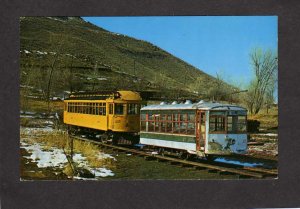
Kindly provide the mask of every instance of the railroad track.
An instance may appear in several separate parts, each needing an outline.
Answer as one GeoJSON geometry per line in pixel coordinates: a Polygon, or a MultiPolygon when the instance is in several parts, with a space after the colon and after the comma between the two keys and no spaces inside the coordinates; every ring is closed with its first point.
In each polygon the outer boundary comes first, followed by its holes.
{"type": "Polygon", "coordinates": [[[156,154],[155,155],[151,153],[135,149],[119,146],[104,143],[86,138],[75,136],[69,136],[72,138],[78,140],[84,141],[95,144],[99,146],[122,152],[130,153],[134,155],[143,156],[147,160],[156,160],[161,161],[168,162],[175,165],[180,165],[183,167],[188,167],[196,169],[207,169],[211,172],[218,172],[221,174],[234,174],[239,175],[239,177],[263,178],[269,177],[273,178],[278,176],[278,172],[276,170],[272,170],[260,168],[244,167],[238,167],[236,168],[232,167],[228,167],[228,164],[224,165],[225,166],[219,165],[215,165],[202,162],[197,162],[179,159],[160,155],[156,154]]]}

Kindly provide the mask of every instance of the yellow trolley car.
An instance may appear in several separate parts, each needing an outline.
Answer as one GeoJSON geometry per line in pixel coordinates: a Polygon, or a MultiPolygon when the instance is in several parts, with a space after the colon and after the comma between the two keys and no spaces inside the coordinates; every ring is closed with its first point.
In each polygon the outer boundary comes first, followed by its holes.
{"type": "Polygon", "coordinates": [[[87,131],[92,134],[99,135],[101,140],[111,140],[116,144],[120,138],[129,139],[132,143],[136,143],[138,140],[138,133],[140,129],[139,121],[141,104],[142,100],[140,96],[137,92],[129,91],[102,91],[104,92],[82,93],[76,93],[70,94],[68,98],[64,100],[64,123],[68,125],[68,129],[70,132],[83,131],[87,131]]]}

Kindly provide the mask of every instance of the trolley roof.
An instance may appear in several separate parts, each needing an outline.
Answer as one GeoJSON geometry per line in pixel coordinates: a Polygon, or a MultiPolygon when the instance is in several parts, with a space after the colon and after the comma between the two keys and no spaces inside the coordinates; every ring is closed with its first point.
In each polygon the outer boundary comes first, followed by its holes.
{"type": "Polygon", "coordinates": [[[132,100],[138,101],[142,99],[141,98],[140,96],[137,92],[129,91],[99,91],[95,92],[86,92],[72,93],[68,96],[70,97],[64,100],[98,100],[113,99],[132,100]]]}
{"type": "Polygon", "coordinates": [[[235,105],[228,104],[224,104],[212,102],[208,102],[200,101],[199,103],[187,104],[167,104],[151,105],[143,107],[141,110],[190,110],[194,109],[211,110],[227,110],[240,111],[238,110],[246,111],[246,109],[242,107],[235,105]]]}

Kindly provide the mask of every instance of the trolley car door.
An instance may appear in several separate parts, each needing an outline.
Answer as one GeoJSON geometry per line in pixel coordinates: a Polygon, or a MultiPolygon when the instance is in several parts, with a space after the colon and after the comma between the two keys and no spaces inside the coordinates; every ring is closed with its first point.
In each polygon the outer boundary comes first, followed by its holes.
{"type": "Polygon", "coordinates": [[[196,150],[198,151],[200,150],[204,150],[206,134],[206,128],[205,117],[206,119],[205,111],[198,110],[197,112],[197,116],[196,135],[196,150]]]}
{"type": "Polygon", "coordinates": [[[110,130],[114,129],[114,116],[113,118],[114,114],[114,103],[108,103],[109,107],[108,110],[109,108],[108,114],[109,112],[108,117],[108,126],[110,130]]]}

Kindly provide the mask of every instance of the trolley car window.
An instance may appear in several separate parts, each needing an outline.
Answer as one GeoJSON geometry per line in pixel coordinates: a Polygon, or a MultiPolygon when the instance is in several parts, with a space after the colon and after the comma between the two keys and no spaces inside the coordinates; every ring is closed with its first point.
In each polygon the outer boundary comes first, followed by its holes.
{"type": "Polygon", "coordinates": [[[124,104],[115,104],[115,114],[118,115],[123,115],[124,113],[124,104]]]}
{"type": "Polygon", "coordinates": [[[161,118],[160,114],[155,114],[154,117],[154,131],[156,132],[160,132],[161,131],[160,124],[160,116],[161,118]]]}
{"type": "Polygon", "coordinates": [[[83,109],[82,104],[83,103],[79,103],[78,109],[78,113],[82,113],[82,107],[83,109]]]}
{"type": "Polygon", "coordinates": [[[81,103],[81,113],[84,114],[85,112],[85,103],[81,103]]]}
{"type": "Polygon", "coordinates": [[[201,119],[200,120],[202,121],[200,121],[202,125],[205,124],[205,119],[206,121],[205,117],[205,113],[203,112],[201,112],[200,115],[201,119]]]}
{"type": "Polygon", "coordinates": [[[90,108],[89,103],[85,103],[86,107],[85,108],[85,112],[86,114],[90,114],[89,110],[90,112],[90,108]]]}
{"type": "Polygon", "coordinates": [[[148,124],[148,130],[149,132],[153,132],[154,130],[154,121],[149,121],[148,124]]]}
{"type": "Polygon", "coordinates": [[[149,113],[148,115],[148,119],[149,121],[153,120],[153,114],[149,113]]]}
{"type": "Polygon", "coordinates": [[[166,128],[166,132],[171,133],[173,132],[172,120],[173,114],[170,114],[166,115],[166,122],[167,120],[166,128]]]}
{"type": "Polygon", "coordinates": [[[228,116],[227,119],[227,131],[232,133],[241,132],[245,132],[246,130],[246,116],[238,116],[234,115],[236,116],[228,116]]]}
{"type": "Polygon", "coordinates": [[[137,104],[128,104],[127,114],[128,113],[130,115],[135,115],[139,113],[139,105],[137,104]]]}
{"type": "Polygon", "coordinates": [[[70,103],[66,103],[65,106],[66,111],[72,113],[86,114],[97,115],[106,115],[106,103],[85,103],[81,102],[77,103],[78,102],[72,103],[74,102],[68,102],[70,103]]]}
{"type": "Polygon", "coordinates": [[[155,131],[154,126],[154,115],[151,113],[149,113],[148,116],[148,131],[151,132],[155,131]]]}
{"type": "Polygon", "coordinates": [[[95,103],[94,109],[94,113],[95,115],[99,115],[99,109],[100,103],[95,103]]]}
{"type": "Polygon", "coordinates": [[[179,114],[173,114],[173,133],[180,133],[180,127],[179,129],[180,125],[180,122],[178,122],[179,120],[178,121],[179,117],[179,114]]]}
{"type": "Polygon", "coordinates": [[[141,126],[141,131],[146,131],[146,121],[141,121],[141,125],[140,128],[141,126]]]}
{"type": "Polygon", "coordinates": [[[246,116],[238,116],[237,125],[237,131],[241,132],[245,132],[246,130],[246,116]]]}
{"type": "Polygon", "coordinates": [[[93,114],[93,103],[89,103],[88,114],[93,114]]]}
{"type": "Polygon", "coordinates": [[[96,103],[92,103],[92,110],[91,114],[96,115],[96,106],[97,104],[96,103]]]}
{"type": "Polygon", "coordinates": [[[113,104],[109,104],[109,114],[113,114],[113,104]]]}
{"type": "Polygon", "coordinates": [[[195,133],[195,114],[193,113],[179,113],[174,111],[170,111],[170,113],[160,114],[160,112],[154,113],[155,114],[149,113],[147,118],[146,115],[142,113],[141,116],[141,131],[156,132],[168,133],[181,134],[194,135],[195,133]]]}
{"type": "Polygon", "coordinates": [[[74,103],[71,103],[71,112],[74,113],[75,112],[74,109],[74,103]]]}
{"type": "Polygon", "coordinates": [[[210,116],[209,128],[210,132],[225,132],[225,118],[226,117],[222,116],[212,115],[214,116],[210,116]]]}
{"type": "Polygon", "coordinates": [[[83,103],[82,102],[78,104],[80,105],[77,107],[79,107],[79,111],[77,112],[82,113],[83,113],[83,103]]]}
{"type": "Polygon", "coordinates": [[[141,121],[146,121],[146,114],[144,113],[143,112],[140,116],[141,121]]]}
{"type": "Polygon", "coordinates": [[[233,132],[235,130],[233,125],[234,117],[235,116],[228,116],[227,119],[227,131],[229,132],[233,132]]]}
{"type": "Polygon", "coordinates": [[[93,103],[93,114],[95,115],[99,115],[99,108],[101,103],[93,103]]]}
{"type": "Polygon", "coordinates": [[[98,104],[100,105],[99,109],[99,113],[97,114],[102,115],[106,115],[106,103],[102,103],[98,104]]]}
{"type": "Polygon", "coordinates": [[[140,115],[140,119],[141,123],[140,122],[141,131],[146,131],[146,124],[147,126],[146,118],[147,118],[145,113],[143,113],[140,115]]]}
{"type": "Polygon", "coordinates": [[[83,103],[83,114],[86,114],[86,103],[83,103]]]}

